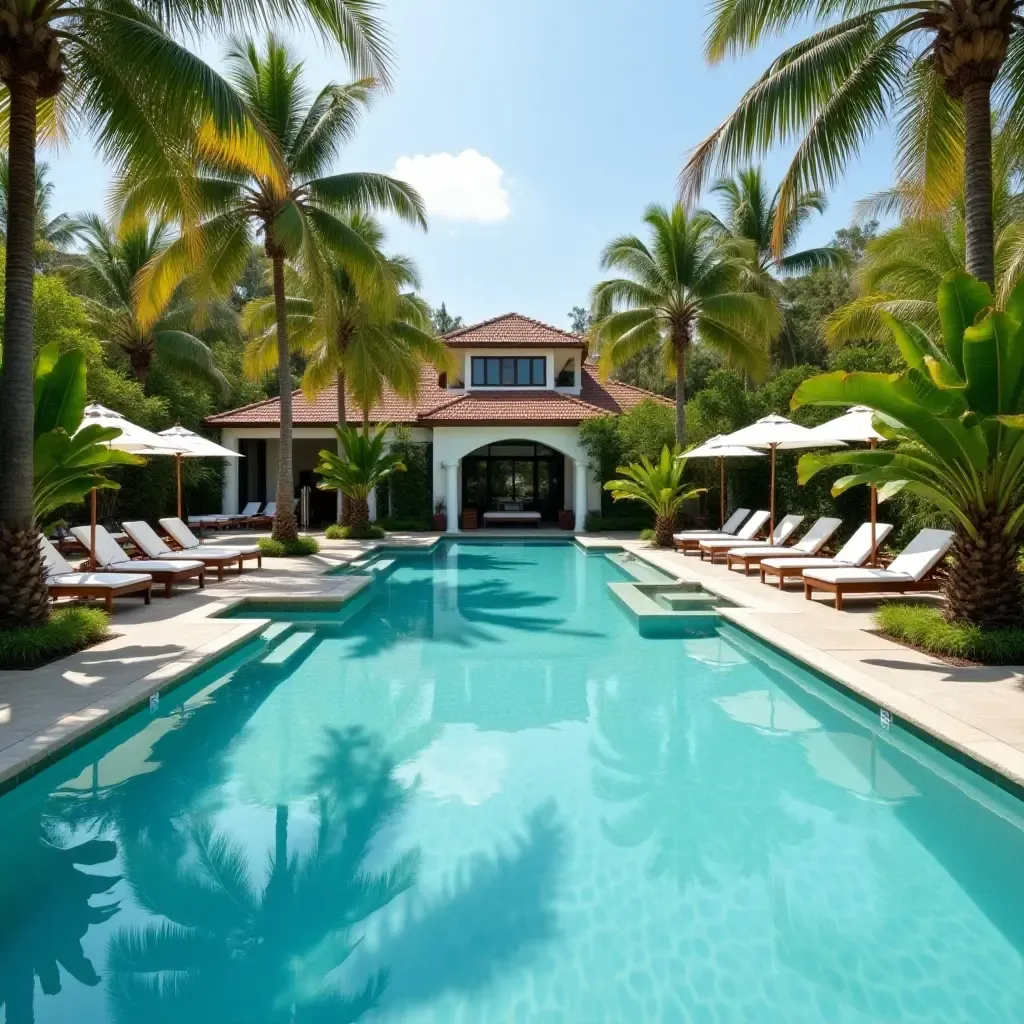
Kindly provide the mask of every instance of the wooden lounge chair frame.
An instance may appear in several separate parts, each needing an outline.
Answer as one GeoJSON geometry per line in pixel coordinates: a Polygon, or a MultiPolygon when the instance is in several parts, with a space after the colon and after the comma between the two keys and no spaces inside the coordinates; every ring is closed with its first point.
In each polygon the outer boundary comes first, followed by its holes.
{"type": "MultiPolygon", "coordinates": [[[[184,554],[194,554],[197,558],[204,549],[204,545],[200,542],[193,546],[186,546],[180,543],[160,520],[160,533],[174,551],[179,551],[184,554]]],[[[243,561],[256,559],[258,568],[262,568],[262,551],[258,549],[253,551],[240,551],[238,559],[238,566],[239,572],[243,571],[243,561]]],[[[182,521],[182,525],[190,532],[187,524],[182,521]]],[[[209,564],[216,564],[212,559],[209,564]]],[[[225,546],[232,547],[230,542],[225,546]]],[[[229,562],[235,560],[231,558],[229,562]]]]}
{"type": "MultiPolygon", "coordinates": [[[[49,595],[55,600],[60,597],[81,598],[102,598],[107,613],[113,613],[113,604],[115,597],[136,594],[142,596],[146,605],[150,606],[153,580],[127,584],[114,588],[99,584],[86,584],[74,585],[48,584],[49,595]]],[[[151,571],[145,574],[156,577],[151,571]]]]}
{"type": "Polygon", "coordinates": [[[844,595],[863,593],[884,595],[889,594],[901,594],[909,592],[933,592],[941,589],[941,581],[935,568],[920,580],[909,578],[905,580],[873,580],[838,582],[817,579],[804,576],[804,595],[807,600],[811,600],[815,590],[823,591],[833,596],[835,609],[839,611],[843,610],[844,595]]]}

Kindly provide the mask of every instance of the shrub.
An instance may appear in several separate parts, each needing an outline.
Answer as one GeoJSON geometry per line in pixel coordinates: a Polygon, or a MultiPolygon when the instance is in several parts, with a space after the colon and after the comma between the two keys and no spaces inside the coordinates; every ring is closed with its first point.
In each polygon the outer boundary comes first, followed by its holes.
{"type": "Polygon", "coordinates": [[[377,519],[376,524],[389,532],[428,532],[432,530],[432,524],[429,518],[401,518],[396,517],[377,519]]]}
{"type": "Polygon", "coordinates": [[[395,428],[393,437],[390,443],[390,451],[397,455],[406,468],[406,473],[392,475],[388,481],[390,496],[390,511],[395,520],[421,520],[429,522],[432,504],[432,461],[430,444],[412,441],[408,427],[399,426],[395,428]]]}
{"type": "Polygon", "coordinates": [[[997,665],[1024,663],[1024,628],[1010,628],[988,629],[973,625],[946,621],[939,609],[923,605],[893,603],[881,605],[876,616],[880,631],[886,636],[922,649],[931,654],[997,665]]]}
{"type": "Polygon", "coordinates": [[[586,515],[584,527],[587,532],[632,531],[637,531],[651,528],[653,520],[653,513],[637,516],[605,516],[592,512],[586,515]]]}
{"type": "Polygon", "coordinates": [[[0,630],[0,669],[16,669],[33,668],[88,647],[105,639],[108,632],[109,617],[103,610],[77,606],[54,609],[46,625],[10,630],[0,630]]]}
{"type": "Polygon", "coordinates": [[[313,537],[306,535],[301,535],[293,541],[282,542],[272,538],[260,538],[258,542],[262,555],[270,558],[281,557],[305,557],[318,553],[320,549],[318,541],[313,537]]]}
{"type": "Polygon", "coordinates": [[[639,539],[643,541],[653,542],[656,536],[656,531],[652,528],[648,528],[640,531],[639,539]]]}
{"type": "Polygon", "coordinates": [[[368,523],[358,526],[345,526],[338,524],[333,524],[327,527],[325,535],[328,540],[358,540],[381,539],[385,536],[385,530],[378,523],[368,523]]]}

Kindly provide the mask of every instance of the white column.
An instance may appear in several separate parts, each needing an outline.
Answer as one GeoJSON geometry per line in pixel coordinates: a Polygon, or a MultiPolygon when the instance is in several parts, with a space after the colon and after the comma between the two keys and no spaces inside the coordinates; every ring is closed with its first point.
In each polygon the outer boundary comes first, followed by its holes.
{"type": "Polygon", "coordinates": [[[574,468],[574,498],[575,532],[583,532],[587,510],[587,500],[588,464],[580,460],[576,460],[574,468]]]}
{"type": "Polygon", "coordinates": [[[459,532],[458,523],[458,461],[447,461],[442,463],[445,473],[445,497],[447,512],[447,533],[453,534],[459,532]]]}
{"type": "MultiPolygon", "coordinates": [[[[236,515],[240,510],[238,504],[239,486],[238,488],[240,459],[234,458],[225,458],[225,471],[222,486],[222,514],[229,515],[236,515]]],[[[223,435],[221,441],[222,446],[234,451],[239,451],[238,439],[228,435],[223,435]]]]}

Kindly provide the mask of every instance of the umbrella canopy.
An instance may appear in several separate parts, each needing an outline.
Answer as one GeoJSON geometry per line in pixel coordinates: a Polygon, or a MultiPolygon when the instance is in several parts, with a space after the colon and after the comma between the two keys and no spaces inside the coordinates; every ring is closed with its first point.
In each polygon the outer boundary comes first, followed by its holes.
{"type": "Polygon", "coordinates": [[[769,449],[771,458],[771,481],[769,531],[769,543],[774,542],[775,502],[775,479],[776,453],[778,449],[795,449],[831,446],[843,446],[844,442],[838,439],[818,435],[811,430],[777,414],[773,414],[760,418],[754,423],[725,436],[723,444],[769,449]]]}
{"type": "MultiPolygon", "coordinates": [[[[878,442],[887,440],[873,427],[874,410],[866,406],[853,406],[844,414],[814,428],[811,432],[821,437],[848,442],[868,443],[873,451],[878,442]]],[[[871,554],[870,563],[873,567],[877,563],[876,538],[877,508],[877,489],[872,485],[870,489],[871,554]]]]}
{"type": "Polygon", "coordinates": [[[180,425],[175,426],[160,432],[157,436],[174,445],[181,458],[203,457],[243,458],[241,453],[220,445],[205,437],[187,429],[180,425]]]}
{"type": "Polygon", "coordinates": [[[843,415],[811,429],[811,433],[826,439],[847,442],[860,442],[867,443],[887,440],[873,427],[874,410],[865,406],[853,406],[843,415]]]}
{"type": "MultiPolygon", "coordinates": [[[[91,424],[121,430],[121,435],[104,443],[108,448],[144,456],[177,454],[178,450],[174,442],[133,423],[120,413],[95,403],[85,407],[79,430],[91,424]]],[[[93,488],[90,497],[90,540],[89,563],[91,568],[95,568],[95,540],[97,516],[96,503],[96,492],[93,488]]]]}
{"type": "Polygon", "coordinates": [[[726,507],[726,488],[724,459],[730,457],[763,457],[763,453],[754,450],[740,445],[730,445],[725,443],[726,435],[716,435],[697,448],[685,453],[681,457],[686,459],[699,458],[718,458],[720,462],[720,523],[724,524],[726,507]]]}
{"type": "Polygon", "coordinates": [[[206,457],[239,458],[243,457],[240,453],[217,444],[211,440],[185,428],[179,424],[161,432],[158,436],[174,444],[179,449],[176,454],[177,515],[181,519],[183,512],[183,501],[181,467],[181,458],[202,458],[206,457]]]}
{"type": "Polygon", "coordinates": [[[88,425],[99,425],[104,427],[121,429],[121,435],[104,444],[109,448],[144,455],[175,455],[179,450],[174,441],[163,437],[131,422],[120,413],[98,404],[86,405],[79,430],[88,425]]]}

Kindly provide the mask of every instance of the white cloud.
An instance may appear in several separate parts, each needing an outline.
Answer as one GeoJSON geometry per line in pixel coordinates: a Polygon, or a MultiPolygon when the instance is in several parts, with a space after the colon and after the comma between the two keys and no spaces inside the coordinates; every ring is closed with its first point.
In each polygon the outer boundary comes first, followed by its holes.
{"type": "Polygon", "coordinates": [[[503,184],[504,170],[492,160],[473,149],[467,149],[456,155],[444,153],[398,157],[391,175],[410,183],[421,193],[429,215],[455,220],[493,223],[506,219],[510,212],[508,192],[503,184]]]}

